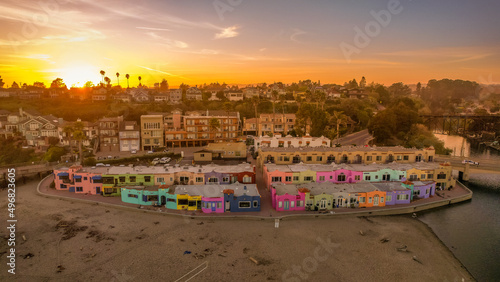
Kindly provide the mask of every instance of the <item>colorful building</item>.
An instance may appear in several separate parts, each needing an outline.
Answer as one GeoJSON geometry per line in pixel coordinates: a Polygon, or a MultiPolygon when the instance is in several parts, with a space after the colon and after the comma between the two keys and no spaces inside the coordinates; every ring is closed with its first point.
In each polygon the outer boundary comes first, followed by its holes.
{"type": "Polygon", "coordinates": [[[54,179],[55,189],[59,190],[72,192],[76,193],[85,194],[97,195],[102,194],[103,190],[103,183],[101,174],[107,170],[104,168],[97,168],[93,169],[89,168],[83,168],[79,165],[75,165],[68,168],[62,168],[54,170],[54,179]]]}

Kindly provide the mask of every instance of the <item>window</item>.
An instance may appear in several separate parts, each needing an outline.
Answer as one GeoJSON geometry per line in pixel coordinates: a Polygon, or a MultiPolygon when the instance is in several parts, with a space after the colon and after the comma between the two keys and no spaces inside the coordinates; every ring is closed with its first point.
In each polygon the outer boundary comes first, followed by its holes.
{"type": "Polygon", "coordinates": [[[368,203],[372,203],[372,197],[369,197],[368,199],[368,203]]]}
{"type": "Polygon", "coordinates": [[[387,196],[387,200],[388,202],[392,201],[392,195],[387,195],[386,198],[387,196]]]}
{"type": "Polygon", "coordinates": [[[411,174],[413,175],[410,175],[409,179],[410,181],[414,181],[418,179],[418,176],[415,174],[411,174]]]}
{"type": "Polygon", "coordinates": [[[279,201],[278,206],[280,208],[282,208],[283,204],[282,205],[282,201],[279,201]]]}
{"type": "Polygon", "coordinates": [[[325,181],[325,176],[320,176],[319,179],[319,181],[325,181]]]}
{"type": "Polygon", "coordinates": [[[251,206],[251,205],[250,201],[242,201],[240,202],[239,203],[239,208],[250,208],[251,206]]]}
{"type": "Polygon", "coordinates": [[[292,181],[292,177],[290,176],[286,176],[285,179],[286,182],[291,182],[292,181]]]}
{"type": "Polygon", "coordinates": [[[290,157],[288,156],[284,156],[283,159],[283,161],[288,162],[290,161],[290,157]]]}
{"type": "Polygon", "coordinates": [[[144,176],[144,181],[147,182],[151,182],[151,176],[144,176]]]}
{"type": "Polygon", "coordinates": [[[311,176],[305,176],[304,179],[304,181],[313,181],[313,177],[311,176]]]}
{"type": "Polygon", "coordinates": [[[158,183],[163,183],[164,182],[164,178],[162,177],[158,177],[157,180],[158,183]]]}
{"type": "MultiPolygon", "coordinates": [[[[400,155],[398,155],[397,158],[398,161],[402,160],[402,156],[400,155]]],[[[389,200],[388,199],[388,201],[389,201],[389,200]]]]}
{"type": "Polygon", "coordinates": [[[399,175],[399,180],[402,180],[404,176],[405,175],[399,175]]]}
{"type": "Polygon", "coordinates": [[[409,156],[403,156],[403,160],[407,161],[408,159],[409,161],[409,156]]]}
{"type": "Polygon", "coordinates": [[[327,162],[329,162],[330,163],[335,161],[335,156],[331,155],[329,157],[328,155],[327,162]]]}
{"type": "Polygon", "coordinates": [[[134,194],[128,194],[128,197],[131,198],[138,198],[138,195],[134,194]]]}
{"type": "Polygon", "coordinates": [[[433,174],[428,174],[427,177],[427,179],[433,179],[433,174]]]}
{"type": "Polygon", "coordinates": [[[380,200],[381,203],[385,202],[384,201],[384,197],[381,197],[380,200]]]}
{"type": "Polygon", "coordinates": [[[196,182],[198,183],[202,183],[204,180],[204,178],[202,177],[196,177],[196,182]]]}
{"type": "Polygon", "coordinates": [[[375,180],[378,180],[379,179],[378,175],[375,175],[375,180]]]}
{"type": "Polygon", "coordinates": [[[360,203],[365,203],[366,199],[366,197],[360,197],[359,200],[360,203]]]}
{"type": "Polygon", "coordinates": [[[299,176],[293,176],[293,181],[299,181],[299,176]]]}
{"type": "Polygon", "coordinates": [[[130,182],[136,182],[136,176],[130,176],[130,182]]]}
{"type": "Polygon", "coordinates": [[[442,173],[441,173],[437,175],[437,179],[446,179],[446,174],[442,173]]]}
{"type": "Polygon", "coordinates": [[[426,178],[426,174],[421,174],[420,180],[421,179],[425,179],[426,178]]]}
{"type": "Polygon", "coordinates": [[[429,194],[429,189],[426,189],[426,194],[429,194]]]}
{"type": "Polygon", "coordinates": [[[208,179],[208,182],[211,183],[218,183],[218,178],[214,177],[212,177],[208,179]]]}
{"type": "Polygon", "coordinates": [[[274,182],[281,182],[281,177],[272,177],[271,181],[274,182]]]}
{"type": "Polygon", "coordinates": [[[258,207],[258,201],[253,201],[253,207],[256,208],[258,207]]]}
{"type": "Polygon", "coordinates": [[[382,160],[382,156],[376,156],[376,161],[381,161],[382,160]]]}
{"type": "Polygon", "coordinates": [[[420,195],[420,190],[416,189],[415,191],[414,189],[414,195],[420,195]]]}
{"type": "Polygon", "coordinates": [[[188,205],[188,199],[178,199],[177,204],[180,205],[188,205]]]}
{"type": "Polygon", "coordinates": [[[74,178],[75,182],[78,183],[82,182],[82,179],[80,178],[74,178]]]}
{"type": "Polygon", "coordinates": [[[316,159],[316,161],[321,162],[322,160],[322,156],[317,156],[316,159]]]}
{"type": "Polygon", "coordinates": [[[366,159],[366,161],[372,161],[372,156],[367,156],[366,159]]]}
{"type": "Polygon", "coordinates": [[[339,176],[338,174],[337,181],[341,182],[345,182],[346,180],[346,175],[343,173],[342,172],[339,176]]]}
{"type": "Polygon", "coordinates": [[[227,183],[229,182],[229,177],[223,177],[222,180],[222,182],[227,183]]]}
{"type": "Polygon", "coordinates": [[[302,207],[303,205],[303,201],[297,201],[297,207],[302,207]]]}
{"type": "Polygon", "coordinates": [[[217,208],[220,209],[222,207],[222,203],[221,202],[217,202],[217,208]]]}
{"type": "Polygon", "coordinates": [[[307,156],[306,159],[306,161],[310,162],[311,160],[312,162],[312,156],[307,156]]]}
{"type": "Polygon", "coordinates": [[[62,189],[66,189],[67,187],[67,185],[63,184],[61,184],[60,187],[62,189]]]}
{"type": "Polygon", "coordinates": [[[355,175],[355,180],[358,181],[360,180],[360,175],[355,175]]]}
{"type": "Polygon", "coordinates": [[[390,175],[388,174],[384,174],[382,180],[385,181],[390,181],[390,175]]]}
{"type": "Polygon", "coordinates": [[[89,179],[86,177],[84,177],[85,182],[87,180],[89,179]]]}
{"type": "Polygon", "coordinates": [[[83,192],[83,187],[76,187],[76,192],[83,192]]]}
{"type": "Polygon", "coordinates": [[[243,179],[243,183],[251,183],[252,181],[252,177],[248,176],[244,176],[243,179]]]}
{"type": "Polygon", "coordinates": [[[120,182],[123,183],[125,182],[125,177],[124,176],[120,176],[119,179],[120,182]]]}
{"type": "Polygon", "coordinates": [[[371,180],[371,176],[370,175],[366,175],[365,178],[366,181],[370,181],[371,180]]]}
{"type": "Polygon", "coordinates": [[[401,195],[397,195],[397,200],[407,200],[409,199],[409,195],[405,194],[399,194],[401,195]]]}
{"type": "Polygon", "coordinates": [[[290,207],[293,208],[295,207],[295,202],[293,201],[290,202],[290,207]]]}

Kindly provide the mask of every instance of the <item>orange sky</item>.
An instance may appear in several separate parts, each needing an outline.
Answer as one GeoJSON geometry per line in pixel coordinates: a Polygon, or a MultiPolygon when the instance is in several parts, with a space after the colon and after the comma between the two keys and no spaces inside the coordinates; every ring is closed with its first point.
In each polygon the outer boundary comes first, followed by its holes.
{"type": "Polygon", "coordinates": [[[362,44],[356,43],[359,38],[358,28],[366,35],[375,22],[374,14],[388,13],[388,1],[367,1],[363,3],[335,3],[320,1],[314,5],[283,1],[242,1],[238,4],[215,7],[213,1],[145,1],[140,4],[134,1],[60,0],[42,1],[36,4],[27,0],[8,0],[0,2],[0,74],[9,87],[13,81],[30,84],[37,80],[48,84],[59,76],[70,86],[81,86],[87,81],[98,83],[101,79],[99,71],[104,70],[111,79],[113,85],[117,84],[116,72],[121,73],[120,84],[126,86],[125,74],[130,73],[130,86],[138,85],[138,76],[142,76],[142,83],[151,86],[165,77],[173,87],[182,83],[193,85],[218,81],[230,84],[247,84],[278,81],[286,83],[307,79],[319,80],[323,83],[340,83],[365,76],[367,80],[387,84],[397,82],[414,83],[443,78],[474,80],[484,84],[500,81],[498,48],[500,44],[497,28],[500,24],[497,15],[499,5],[494,1],[486,1],[490,6],[474,5],[465,1],[456,1],[453,9],[442,3],[419,3],[403,1],[395,8],[385,26],[378,24],[379,29],[362,44]]]}

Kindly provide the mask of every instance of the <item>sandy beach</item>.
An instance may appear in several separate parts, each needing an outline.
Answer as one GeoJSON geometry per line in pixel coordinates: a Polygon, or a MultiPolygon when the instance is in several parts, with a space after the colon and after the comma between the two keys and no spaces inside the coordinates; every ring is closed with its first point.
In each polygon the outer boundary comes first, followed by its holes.
{"type": "MultiPolygon", "coordinates": [[[[192,281],[252,281],[275,280],[296,281],[322,279],[328,281],[390,280],[395,281],[469,281],[473,279],[460,263],[426,225],[410,216],[367,217],[344,216],[333,218],[289,219],[282,220],[277,229],[273,220],[233,219],[192,219],[111,208],[99,205],[74,202],[44,197],[36,193],[36,180],[17,188],[16,275],[10,275],[4,267],[0,277],[1,281],[150,281],[154,280],[175,281],[182,277],[181,282],[193,277],[192,281]]],[[[7,260],[7,232],[1,228],[1,257],[3,265],[7,260]]],[[[0,193],[0,207],[7,211],[7,189],[0,193]]]]}

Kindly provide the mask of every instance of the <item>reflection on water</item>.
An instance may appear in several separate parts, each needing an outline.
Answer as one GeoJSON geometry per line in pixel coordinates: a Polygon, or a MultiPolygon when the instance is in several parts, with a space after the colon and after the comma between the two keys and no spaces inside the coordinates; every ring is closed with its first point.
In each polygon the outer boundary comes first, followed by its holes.
{"type": "MultiPolygon", "coordinates": [[[[428,224],[444,243],[466,267],[473,276],[480,281],[500,281],[500,269],[498,265],[500,258],[500,208],[500,191],[494,187],[490,187],[483,185],[474,185],[470,183],[465,184],[474,192],[473,199],[469,202],[432,210],[419,214],[419,219],[428,224]]],[[[500,153],[476,142],[471,142],[459,136],[451,136],[439,134],[435,134],[437,138],[445,142],[445,147],[453,150],[452,156],[462,156],[477,161],[488,160],[500,163],[500,153]]],[[[492,177],[491,175],[485,174],[480,177],[492,177]]]]}
{"type": "Polygon", "coordinates": [[[486,160],[498,160],[500,163],[500,153],[496,150],[488,148],[487,146],[478,142],[471,142],[465,138],[459,136],[439,134],[434,134],[437,138],[445,143],[445,147],[453,150],[451,154],[453,156],[470,158],[474,158],[475,161],[486,160]]]}

